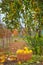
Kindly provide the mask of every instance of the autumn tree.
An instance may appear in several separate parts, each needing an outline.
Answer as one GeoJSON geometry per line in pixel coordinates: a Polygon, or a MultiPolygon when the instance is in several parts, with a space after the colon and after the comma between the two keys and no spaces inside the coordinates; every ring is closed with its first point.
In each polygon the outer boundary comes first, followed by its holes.
{"type": "Polygon", "coordinates": [[[14,28],[18,28],[19,29],[21,25],[20,22],[20,17],[22,19],[22,23],[26,24],[25,25],[25,27],[28,33],[31,35],[31,31],[32,31],[36,32],[37,30],[40,37],[40,33],[42,26],[43,28],[43,0],[39,1],[41,0],[2,0],[2,2],[0,6],[2,13],[6,14],[5,15],[5,18],[4,16],[3,20],[6,24],[8,28],[13,29],[14,28]]]}

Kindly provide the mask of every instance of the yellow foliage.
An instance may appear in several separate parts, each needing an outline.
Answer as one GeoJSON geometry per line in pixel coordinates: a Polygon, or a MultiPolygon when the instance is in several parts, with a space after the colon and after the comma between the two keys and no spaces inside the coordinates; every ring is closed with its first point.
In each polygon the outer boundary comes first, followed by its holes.
{"type": "Polygon", "coordinates": [[[1,62],[5,62],[5,59],[1,59],[1,62]]]}
{"type": "Polygon", "coordinates": [[[3,54],[0,58],[2,59],[6,57],[4,56],[3,54]]]}
{"type": "Polygon", "coordinates": [[[11,9],[13,9],[14,5],[14,3],[12,1],[10,4],[11,9]]]}
{"type": "Polygon", "coordinates": [[[18,4],[21,5],[22,3],[22,1],[20,0],[18,0],[18,4]]]}
{"type": "Polygon", "coordinates": [[[21,64],[21,61],[18,61],[18,64],[21,64]]]}
{"type": "Polygon", "coordinates": [[[5,60],[5,56],[3,55],[1,56],[0,57],[0,62],[4,62],[5,60]]]}
{"type": "Polygon", "coordinates": [[[40,8],[36,7],[38,8],[35,8],[35,11],[38,12],[40,11],[40,8]]]}

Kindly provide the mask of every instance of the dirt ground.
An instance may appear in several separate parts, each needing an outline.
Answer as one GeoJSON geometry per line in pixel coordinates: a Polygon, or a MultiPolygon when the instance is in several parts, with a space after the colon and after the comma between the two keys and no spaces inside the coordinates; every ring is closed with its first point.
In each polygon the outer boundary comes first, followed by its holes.
{"type": "MultiPolygon", "coordinates": [[[[15,62],[7,62],[5,63],[0,63],[0,65],[19,65],[15,62]]],[[[39,63],[35,63],[29,64],[27,65],[43,65],[43,62],[39,63]]],[[[26,65],[25,63],[24,65],[26,65]]]]}

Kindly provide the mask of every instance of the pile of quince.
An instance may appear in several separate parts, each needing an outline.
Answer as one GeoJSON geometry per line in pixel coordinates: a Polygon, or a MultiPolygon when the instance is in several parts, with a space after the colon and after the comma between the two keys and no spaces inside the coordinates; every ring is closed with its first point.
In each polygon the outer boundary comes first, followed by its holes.
{"type": "Polygon", "coordinates": [[[27,54],[32,53],[32,50],[29,50],[28,47],[24,47],[24,49],[18,49],[16,52],[16,54],[21,54],[22,53],[27,54]]]}
{"type": "Polygon", "coordinates": [[[17,56],[17,60],[20,61],[26,61],[31,59],[32,57],[32,52],[33,54],[32,50],[30,50],[26,47],[23,48],[25,49],[18,49],[16,52],[17,56]]]}

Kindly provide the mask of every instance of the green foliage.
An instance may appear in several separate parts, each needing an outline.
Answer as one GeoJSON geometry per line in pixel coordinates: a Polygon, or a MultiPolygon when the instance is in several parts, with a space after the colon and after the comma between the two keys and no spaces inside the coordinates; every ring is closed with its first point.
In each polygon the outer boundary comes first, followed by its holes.
{"type": "MultiPolygon", "coordinates": [[[[27,31],[29,33],[29,29],[31,33],[31,28],[33,29],[34,32],[36,28],[34,27],[37,26],[37,24],[42,22],[42,20],[43,19],[42,16],[43,16],[43,12],[42,11],[43,11],[43,4],[42,1],[39,0],[2,0],[2,3],[0,3],[0,7],[2,11],[2,13],[6,13],[5,18],[4,18],[4,22],[6,23],[8,28],[11,28],[12,29],[17,27],[17,28],[20,27],[20,22],[19,19],[21,18],[22,19],[23,17],[24,21],[22,21],[25,24],[25,27],[26,27],[27,31]],[[32,24],[32,22],[34,20],[34,24],[32,24]],[[23,14],[23,16],[20,15],[23,14]],[[38,23],[36,21],[38,21],[38,23]],[[12,25],[10,26],[10,24],[12,25]],[[41,21],[40,20],[41,19],[41,21]],[[15,25],[15,24],[17,24],[15,25]],[[14,26],[12,27],[12,26],[14,26]],[[33,12],[33,13],[32,12],[33,12]],[[14,22],[14,23],[13,23],[14,22]],[[36,22],[36,23],[35,22],[36,22]]],[[[38,29],[40,29],[40,27],[38,26],[38,29]]],[[[43,26],[40,24],[39,25],[41,25],[41,27],[43,26]]]]}
{"type": "Polygon", "coordinates": [[[43,37],[39,37],[36,35],[35,37],[31,37],[27,36],[26,39],[25,39],[28,45],[28,47],[29,45],[32,50],[33,50],[33,54],[43,55],[43,37]]]}

